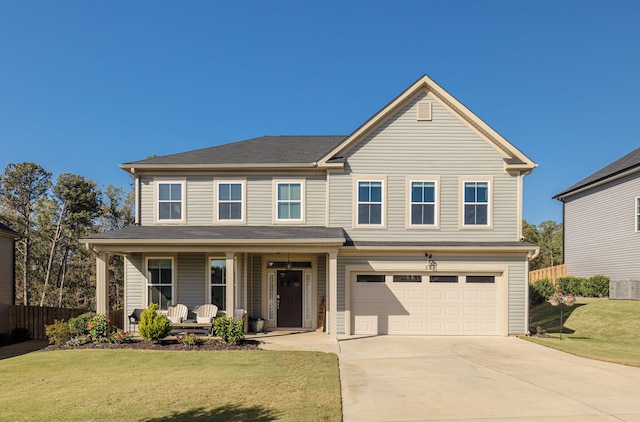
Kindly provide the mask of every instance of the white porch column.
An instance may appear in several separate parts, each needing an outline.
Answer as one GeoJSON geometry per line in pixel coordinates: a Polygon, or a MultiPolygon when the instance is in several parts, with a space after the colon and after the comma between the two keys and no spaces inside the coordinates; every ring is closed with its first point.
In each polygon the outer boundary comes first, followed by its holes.
{"type": "Polygon", "coordinates": [[[338,301],[338,287],[337,283],[338,279],[337,274],[337,251],[335,252],[330,252],[329,255],[328,271],[329,279],[329,326],[328,324],[330,338],[333,340],[337,340],[337,323],[338,301]]]}
{"type": "Polygon", "coordinates": [[[235,290],[234,281],[235,277],[234,270],[234,253],[228,252],[226,254],[226,315],[233,318],[234,314],[235,302],[235,290]]]}
{"type": "Polygon", "coordinates": [[[108,280],[108,268],[109,254],[103,252],[99,252],[96,258],[96,313],[107,315],[109,310],[108,280]]]}

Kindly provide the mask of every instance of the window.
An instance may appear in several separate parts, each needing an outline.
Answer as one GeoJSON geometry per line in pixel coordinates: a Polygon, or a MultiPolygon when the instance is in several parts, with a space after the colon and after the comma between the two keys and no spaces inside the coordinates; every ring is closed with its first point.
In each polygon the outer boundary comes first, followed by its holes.
{"type": "Polygon", "coordinates": [[[165,310],[172,305],[173,295],[173,281],[172,274],[173,260],[170,258],[149,258],[147,261],[147,304],[155,303],[158,304],[160,309],[165,310]]]}
{"type": "Polygon", "coordinates": [[[182,220],[183,210],[183,201],[182,197],[183,185],[182,183],[158,183],[158,220],[182,220]]]}
{"type": "Polygon", "coordinates": [[[221,310],[226,309],[226,259],[210,259],[210,303],[215,305],[221,310]]]}
{"type": "Polygon", "coordinates": [[[385,281],[385,277],[384,275],[380,275],[374,274],[364,275],[358,274],[356,280],[359,283],[365,282],[366,283],[376,283],[380,282],[384,283],[385,281]]]}
{"type": "Polygon", "coordinates": [[[276,185],[276,193],[277,197],[276,204],[276,212],[277,220],[302,220],[303,211],[302,208],[302,198],[303,194],[302,189],[302,183],[298,182],[278,182],[276,185]]]}
{"type": "Polygon", "coordinates": [[[489,182],[485,181],[464,181],[464,211],[464,225],[480,226],[484,225],[485,226],[489,225],[489,182]]]}
{"type": "Polygon", "coordinates": [[[640,197],[638,198],[636,198],[636,231],[640,231],[640,197]]]}
{"type": "Polygon", "coordinates": [[[242,182],[219,182],[217,185],[217,207],[218,213],[217,215],[218,221],[244,221],[243,197],[244,185],[242,182]]]}
{"type": "Polygon", "coordinates": [[[421,282],[422,280],[422,276],[420,275],[393,275],[393,282],[421,282]]]}
{"type": "Polygon", "coordinates": [[[440,275],[434,276],[436,275],[432,275],[431,277],[430,275],[430,282],[435,283],[457,283],[458,281],[458,276],[440,275]]]}
{"type": "Polygon", "coordinates": [[[410,223],[412,226],[421,225],[436,225],[436,183],[433,181],[411,181],[411,189],[410,196],[411,200],[410,223]]]}
{"type": "Polygon", "coordinates": [[[495,283],[495,276],[474,276],[468,275],[470,276],[466,276],[466,283],[495,283]]]}
{"type": "Polygon", "coordinates": [[[357,204],[357,225],[383,225],[383,214],[382,181],[358,181],[357,204]]]}

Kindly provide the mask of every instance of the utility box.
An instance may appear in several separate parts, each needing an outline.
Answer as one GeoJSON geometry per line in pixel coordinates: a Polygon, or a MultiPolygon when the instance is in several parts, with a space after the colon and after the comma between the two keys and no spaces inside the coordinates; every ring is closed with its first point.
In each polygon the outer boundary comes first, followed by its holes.
{"type": "Polygon", "coordinates": [[[609,298],[612,299],[636,300],[640,300],[640,280],[620,280],[614,281],[610,281],[609,298]]]}

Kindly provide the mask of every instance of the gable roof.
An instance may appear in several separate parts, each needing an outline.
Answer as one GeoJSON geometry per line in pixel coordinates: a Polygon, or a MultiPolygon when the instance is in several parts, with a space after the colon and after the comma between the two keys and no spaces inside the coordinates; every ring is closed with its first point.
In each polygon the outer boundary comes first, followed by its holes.
{"type": "Polygon", "coordinates": [[[625,176],[632,173],[640,171],[640,148],[637,149],[619,159],[594,173],[570,187],[552,197],[561,200],[568,196],[572,195],[585,190],[593,188],[625,176]]]}
{"type": "Polygon", "coordinates": [[[387,118],[407,100],[422,90],[428,90],[454,112],[467,124],[501,152],[504,158],[506,170],[527,171],[537,167],[535,163],[479,118],[428,76],[424,75],[358,128],[334,149],[324,156],[320,163],[322,165],[330,165],[330,160],[335,160],[359,143],[369,131],[387,118]]]}
{"type": "Polygon", "coordinates": [[[16,232],[7,226],[1,223],[0,224],[0,235],[11,237],[15,239],[19,239],[21,236],[16,232]]]}
{"type": "Polygon", "coordinates": [[[154,157],[142,160],[119,165],[126,170],[133,169],[188,168],[192,169],[203,168],[230,168],[242,166],[263,167],[315,167],[317,161],[346,138],[342,136],[266,136],[170,155],[154,157]]]}

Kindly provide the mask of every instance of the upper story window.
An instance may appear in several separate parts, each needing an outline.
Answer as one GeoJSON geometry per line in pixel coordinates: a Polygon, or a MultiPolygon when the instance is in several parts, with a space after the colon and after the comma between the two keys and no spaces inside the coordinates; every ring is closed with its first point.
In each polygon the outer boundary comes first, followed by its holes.
{"type": "Polygon", "coordinates": [[[463,195],[464,199],[463,206],[463,226],[489,226],[490,210],[490,202],[489,181],[463,181],[463,195]]]}
{"type": "Polygon", "coordinates": [[[165,310],[173,304],[173,258],[148,258],[147,263],[147,304],[155,303],[159,305],[159,309],[165,310]]]}
{"type": "Polygon", "coordinates": [[[221,222],[240,222],[244,221],[245,209],[244,202],[244,182],[238,181],[226,181],[222,182],[217,182],[217,220],[221,222]]]}
{"type": "Polygon", "coordinates": [[[304,192],[304,187],[302,182],[276,182],[276,220],[281,221],[303,221],[304,206],[303,202],[304,192]]]}
{"type": "Polygon", "coordinates": [[[173,221],[178,221],[183,220],[183,198],[184,184],[181,182],[162,182],[158,184],[158,220],[173,221]]]}
{"type": "Polygon", "coordinates": [[[383,180],[373,180],[361,181],[357,181],[357,219],[356,224],[360,226],[364,225],[383,226],[383,180]]]}
{"type": "Polygon", "coordinates": [[[436,201],[436,181],[410,181],[410,226],[433,226],[437,224],[436,221],[437,206],[436,201]]]}

